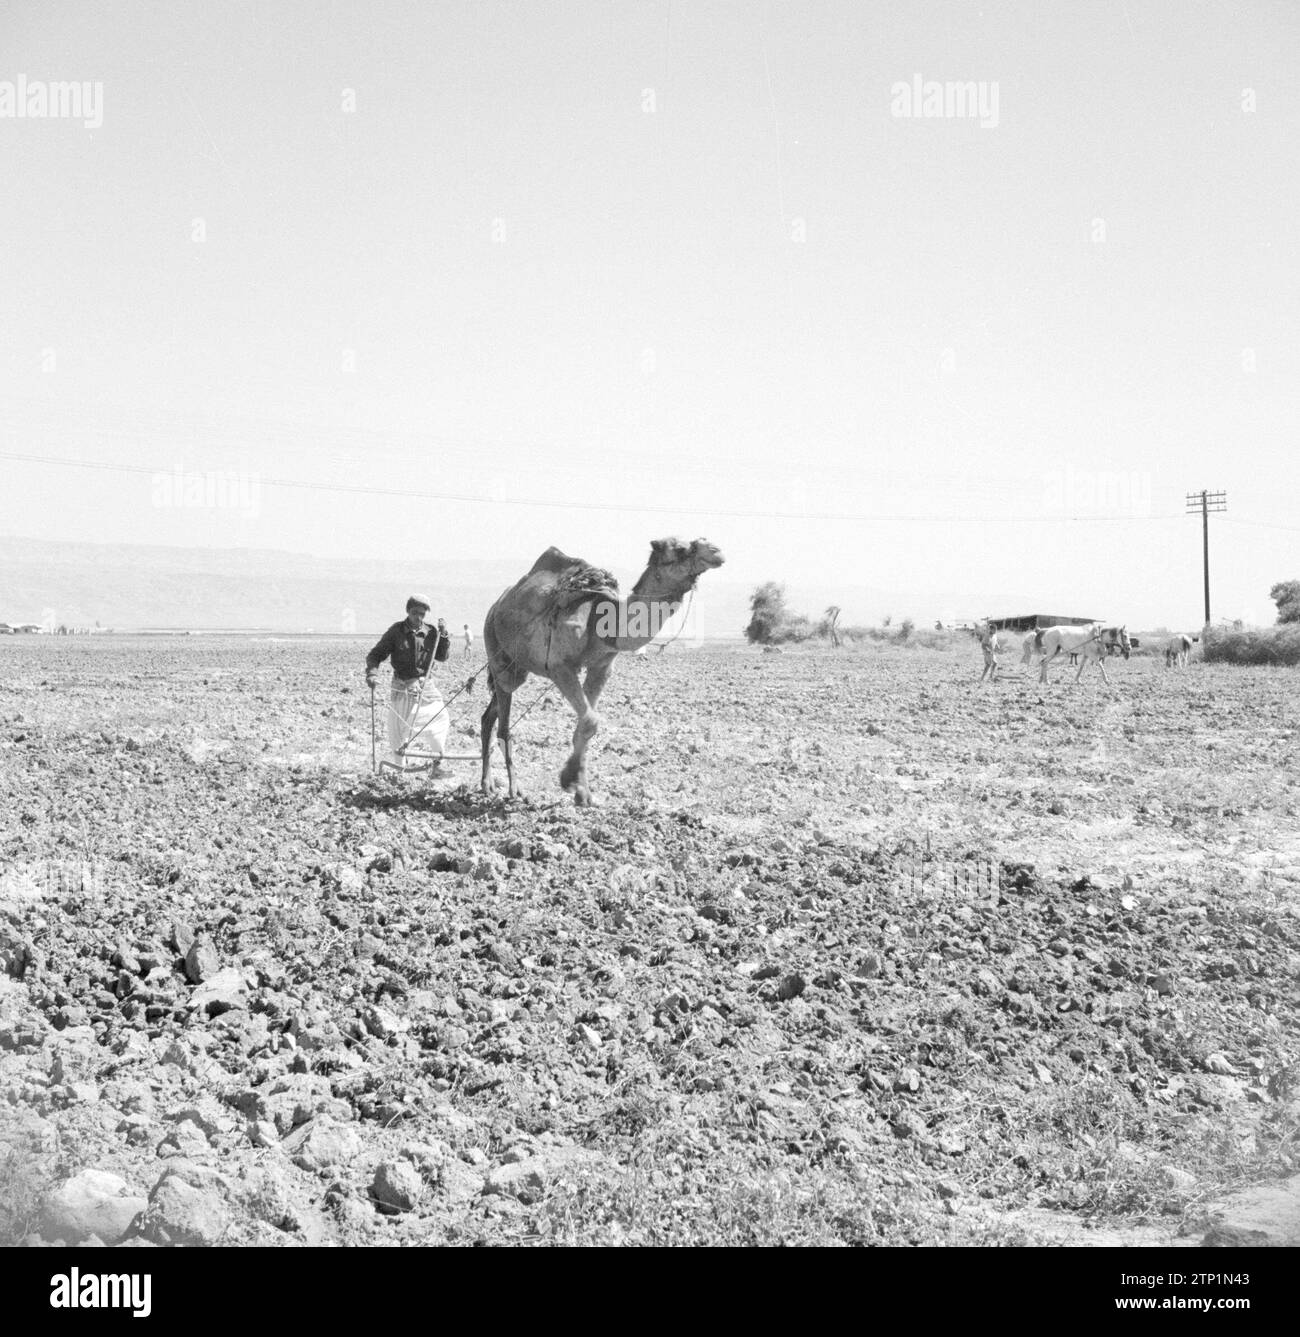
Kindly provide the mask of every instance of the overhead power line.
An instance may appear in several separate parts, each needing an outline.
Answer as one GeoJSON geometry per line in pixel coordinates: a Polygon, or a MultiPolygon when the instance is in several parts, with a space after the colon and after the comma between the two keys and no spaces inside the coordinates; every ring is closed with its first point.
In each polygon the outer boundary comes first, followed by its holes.
{"type": "MultiPolygon", "coordinates": [[[[444,492],[280,478],[256,474],[258,485],[324,492],[478,504],[644,514],[692,515],[703,517],[843,521],[862,523],[969,523],[976,524],[1017,523],[1112,523],[1173,520],[1177,515],[1062,516],[1050,513],[1027,515],[966,514],[960,515],[908,514],[893,515],[824,511],[781,512],[756,509],[739,509],[545,499],[530,497],[497,497],[481,494],[444,492]]],[[[173,477],[177,469],[55,457],[19,452],[0,452],[0,458],[24,462],[159,477],[173,477]]]]}
{"type": "Polygon", "coordinates": [[[1300,526],[1287,525],[1270,522],[1246,520],[1234,517],[1225,517],[1225,523],[1232,525],[1242,525],[1251,527],[1262,528],[1292,532],[1300,532],[1300,526]]]}
{"type": "MultiPolygon", "coordinates": [[[[712,453],[705,459],[679,449],[647,451],[588,443],[584,445],[524,437],[512,441],[290,421],[239,411],[223,411],[222,416],[147,413],[80,408],[82,421],[36,421],[6,413],[0,400],[0,440],[58,440],[73,448],[93,448],[97,442],[122,442],[148,449],[192,449],[203,436],[202,448],[240,455],[253,448],[274,457],[305,457],[314,465],[326,463],[356,469],[461,461],[478,471],[499,467],[518,477],[521,468],[543,470],[548,478],[567,473],[582,483],[594,472],[671,471],[677,481],[727,484],[737,477],[770,479],[774,486],[789,486],[793,480],[830,496],[843,486],[844,468],[833,460],[817,462],[807,443],[767,442],[757,453],[743,458],[712,453]]],[[[973,503],[1001,504],[1001,497],[1018,488],[1012,480],[971,479],[969,471],[907,463],[905,480],[892,448],[883,452],[888,464],[873,464],[867,476],[874,485],[902,487],[906,481],[951,492],[973,503]]]]}

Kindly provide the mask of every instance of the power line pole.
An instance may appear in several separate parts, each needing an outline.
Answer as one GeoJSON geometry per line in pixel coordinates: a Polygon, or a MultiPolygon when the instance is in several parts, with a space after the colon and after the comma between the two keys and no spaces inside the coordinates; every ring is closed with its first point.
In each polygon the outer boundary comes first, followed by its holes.
{"type": "Polygon", "coordinates": [[[1210,596],[1208,542],[1208,514],[1212,511],[1221,512],[1226,511],[1226,491],[1212,492],[1203,490],[1198,493],[1186,493],[1187,513],[1194,514],[1199,509],[1203,522],[1203,554],[1204,608],[1205,624],[1208,628],[1210,622],[1210,596]]]}

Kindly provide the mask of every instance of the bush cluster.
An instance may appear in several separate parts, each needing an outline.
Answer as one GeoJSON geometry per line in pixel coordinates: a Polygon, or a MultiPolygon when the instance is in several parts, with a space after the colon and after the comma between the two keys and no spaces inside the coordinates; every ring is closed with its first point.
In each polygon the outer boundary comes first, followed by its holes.
{"type": "Polygon", "coordinates": [[[1276,603],[1278,611],[1277,623],[1282,624],[1300,623],[1300,580],[1289,580],[1276,583],[1270,590],[1270,598],[1276,603]]]}
{"type": "Polygon", "coordinates": [[[772,645],[807,640],[816,630],[805,615],[791,612],[786,606],[784,586],[774,582],[767,582],[755,589],[751,599],[751,619],[743,633],[752,644],[772,645]]]}
{"type": "MultiPolygon", "coordinates": [[[[785,586],[769,581],[757,587],[750,598],[751,618],[743,633],[751,644],[774,645],[818,639],[831,640],[832,610],[815,622],[804,614],[792,611],[786,605],[785,586]]],[[[882,626],[836,626],[838,636],[844,645],[873,641],[929,648],[949,648],[953,638],[952,631],[917,629],[912,618],[905,618],[894,628],[892,616],[885,615],[882,626]]]]}
{"type": "Polygon", "coordinates": [[[1253,630],[1230,630],[1222,628],[1207,628],[1202,635],[1201,644],[1205,661],[1245,665],[1269,664],[1294,666],[1300,663],[1300,624],[1286,623],[1272,628],[1253,630]]]}

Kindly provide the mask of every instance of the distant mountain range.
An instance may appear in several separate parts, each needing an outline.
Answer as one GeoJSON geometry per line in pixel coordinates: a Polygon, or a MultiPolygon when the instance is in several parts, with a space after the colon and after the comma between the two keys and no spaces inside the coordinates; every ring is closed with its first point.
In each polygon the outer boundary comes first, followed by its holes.
{"type": "MultiPolygon", "coordinates": [[[[467,621],[478,639],[487,607],[523,573],[518,561],[449,560],[427,571],[414,563],[364,559],[327,559],[267,549],[217,549],[78,543],[0,537],[0,621],[47,623],[129,630],[146,628],[221,629],[376,633],[401,615],[405,597],[414,589],[426,591],[434,602],[433,612],[457,632],[467,621]]],[[[817,618],[832,602],[843,608],[843,623],[878,622],[885,613],[914,617],[920,625],[932,624],[935,618],[1030,610],[1033,604],[1023,596],[1003,595],[980,604],[967,596],[907,595],[866,586],[813,587],[790,582],[787,588],[788,607],[817,618]]],[[[751,586],[709,576],[702,581],[694,604],[692,633],[708,637],[739,637],[748,620],[751,586]]]]}

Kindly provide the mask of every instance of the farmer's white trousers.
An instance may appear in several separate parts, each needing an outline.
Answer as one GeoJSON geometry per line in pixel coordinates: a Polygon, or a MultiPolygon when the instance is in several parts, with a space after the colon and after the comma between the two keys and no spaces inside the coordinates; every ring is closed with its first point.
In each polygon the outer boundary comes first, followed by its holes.
{"type": "Polygon", "coordinates": [[[444,752],[449,723],[449,716],[437,687],[430,678],[425,678],[422,693],[420,679],[401,680],[394,676],[390,695],[387,728],[389,750],[386,760],[398,765],[421,765],[425,759],[417,756],[403,757],[399,750],[410,743],[411,753],[429,753],[440,755],[444,752]]]}

